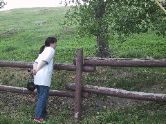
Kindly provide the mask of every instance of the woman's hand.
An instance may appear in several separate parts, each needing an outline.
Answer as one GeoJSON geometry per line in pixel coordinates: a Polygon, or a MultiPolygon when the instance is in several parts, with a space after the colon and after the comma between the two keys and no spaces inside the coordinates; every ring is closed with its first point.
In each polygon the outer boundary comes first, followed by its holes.
{"type": "Polygon", "coordinates": [[[36,75],[37,71],[38,70],[34,69],[32,71],[33,75],[36,75]]]}
{"type": "Polygon", "coordinates": [[[35,63],[33,65],[32,74],[35,75],[36,75],[37,71],[37,65],[39,64],[35,63]]]}

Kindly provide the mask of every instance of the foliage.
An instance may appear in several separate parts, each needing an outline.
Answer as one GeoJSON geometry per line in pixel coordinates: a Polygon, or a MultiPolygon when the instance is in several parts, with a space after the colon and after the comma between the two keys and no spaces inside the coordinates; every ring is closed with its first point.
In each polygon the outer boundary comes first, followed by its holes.
{"type": "Polygon", "coordinates": [[[109,57],[113,56],[111,54],[112,50],[110,50],[108,40],[110,36],[117,36],[121,40],[125,40],[125,37],[135,33],[143,33],[147,32],[152,29],[154,29],[158,35],[159,34],[165,36],[166,30],[165,31],[166,28],[165,13],[162,13],[158,6],[156,5],[154,1],[148,0],[139,1],[137,0],[82,0],[84,1],[78,0],[72,0],[76,5],[71,8],[66,14],[66,19],[65,24],[72,25],[78,25],[78,33],[80,36],[91,35],[96,37],[96,55],[100,57],[109,57]]]}
{"type": "MultiPolygon", "coordinates": [[[[77,6],[73,6],[73,8],[66,13],[67,23],[70,24],[78,25],[79,30],[78,30],[80,35],[86,35],[84,34],[92,35],[96,35],[99,31],[101,27],[98,22],[99,21],[95,19],[95,12],[97,8],[100,4],[97,3],[99,2],[104,3],[106,7],[103,7],[104,11],[104,15],[100,21],[101,21],[102,26],[107,25],[108,25],[111,33],[111,37],[114,33],[122,38],[125,36],[128,36],[134,33],[146,32],[150,29],[154,29],[158,35],[159,34],[165,36],[166,32],[166,21],[165,14],[156,4],[154,0],[140,0],[142,1],[136,0],[85,0],[87,1],[81,4],[77,4],[77,6]]],[[[74,2],[80,3],[80,0],[77,1],[74,2]]],[[[102,33],[106,33],[108,32],[104,32],[102,33]]]]}

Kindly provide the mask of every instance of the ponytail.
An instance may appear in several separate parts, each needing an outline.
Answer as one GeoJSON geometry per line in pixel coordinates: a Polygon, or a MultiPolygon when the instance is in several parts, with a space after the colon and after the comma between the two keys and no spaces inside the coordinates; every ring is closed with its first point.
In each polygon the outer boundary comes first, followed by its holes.
{"type": "Polygon", "coordinates": [[[39,53],[40,55],[44,50],[44,48],[50,46],[51,43],[56,43],[57,41],[58,40],[54,37],[48,37],[45,41],[45,45],[41,46],[39,53]]]}
{"type": "Polygon", "coordinates": [[[44,51],[45,45],[41,46],[39,53],[40,54],[44,51]]]}

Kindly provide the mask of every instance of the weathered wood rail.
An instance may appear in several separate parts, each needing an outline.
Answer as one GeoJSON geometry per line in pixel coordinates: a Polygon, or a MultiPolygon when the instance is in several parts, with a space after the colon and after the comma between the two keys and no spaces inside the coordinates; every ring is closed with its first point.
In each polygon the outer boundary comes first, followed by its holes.
{"type": "MultiPolygon", "coordinates": [[[[19,68],[32,68],[32,64],[34,63],[31,62],[19,62],[13,61],[15,62],[11,61],[4,61],[0,60],[0,67],[4,67],[19,68]]],[[[76,70],[76,66],[73,64],[60,64],[56,63],[58,64],[54,64],[54,69],[59,70],[76,71],[74,70],[76,70]]],[[[93,66],[84,66],[83,69],[84,72],[94,72],[95,71],[95,67],[93,66]]]]}
{"type": "MultiPolygon", "coordinates": [[[[10,86],[4,85],[0,85],[0,91],[5,92],[17,93],[26,94],[30,94],[35,93],[36,95],[36,90],[33,92],[32,92],[28,90],[26,89],[28,88],[20,87],[10,86]]],[[[50,90],[49,95],[49,96],[53,96],[66,97],[74,98],[74,93],[72,92],[66,91],[54,90],[50,90]]],[[[87,98],[88,97],[88,93],[83,93],[82,96],[83,98],[87,98]]]]}
{"type": "MultiPolygon", "coordinates": [[[[166,59],[158,59],[160,60],[152,59],[138,59],[134,58],[136,59],[132,58],[134,59],[130,58],[106,58],[90,57],[86,57],[88,58],[84,58],[84,65],[89,66],[103,66],[118,67],[166,67],[166,59]]],[[[75,61],[74,59],[74,63],[75,65],[75,61]]]]}
{"type": "MultiPolygon", "coordinates": [[[[22,87],[8,86],[4,85],[0,85],[0,91],[10,92],[15,93],[28,94],[32,94],[32,92],[28,90],[27,89],[27,88],[22,87]]],[[[50,96],[54,96],[67,97],[72,97],[70,98],[74,97],[74,94],[70,92],[65,91],[51,90],[49,94],[50,96]]],[[[36,94],[36,91],[35,92],[36,94]]]]}
{"type": "MultiPolygon", "coordinates": [[[[124,98],[133,99],[140,100],[151,101],[162,102],[166,102],[166,94],[150,93],[141,92],[133,91],[128,91],[126,90],[113,88],[103,87],[88,85],[84,85],[82,89],[85,92],[97,94],[101,94],[104,95],[117,97],[124,98]]],[[[70,83],[72,84],[66,84],[66,89],[74,91],[76,90],[76,84],[74,83],[70,83]]]]}

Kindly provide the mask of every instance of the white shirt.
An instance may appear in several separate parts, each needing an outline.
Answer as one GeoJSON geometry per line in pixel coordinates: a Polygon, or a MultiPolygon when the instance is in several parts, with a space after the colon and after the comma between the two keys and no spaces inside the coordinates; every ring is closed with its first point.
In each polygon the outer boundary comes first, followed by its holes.
{"type": "Polygon", "coordinates": [[[39,63],[43,61],[47,62],[47,64],[38,71],[34,77],[34,84],[37,85],[47,86],[50,87],[51,83],[52,74],[53,70],[53,59],[55,52],[55,50],[51,47],[45,47],[44,51],[40,54],[39,55],[37,59],[36,58],[35,63],[38,63],[39,66],[39,63]]]}

